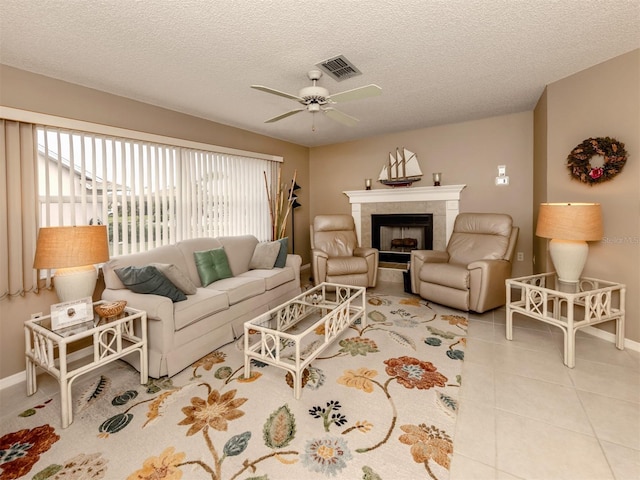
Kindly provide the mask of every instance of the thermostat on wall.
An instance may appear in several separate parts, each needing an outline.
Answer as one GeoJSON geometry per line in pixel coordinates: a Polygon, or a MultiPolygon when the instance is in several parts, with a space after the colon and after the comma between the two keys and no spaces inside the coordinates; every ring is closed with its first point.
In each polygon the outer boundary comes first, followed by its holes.
{"type": "Polygon", "coordinates": [[[506,174],[506,165],[498,165],[498,175],[495,179],[495,185],[508,185],[509,183],[509,178],[506,174]]]}

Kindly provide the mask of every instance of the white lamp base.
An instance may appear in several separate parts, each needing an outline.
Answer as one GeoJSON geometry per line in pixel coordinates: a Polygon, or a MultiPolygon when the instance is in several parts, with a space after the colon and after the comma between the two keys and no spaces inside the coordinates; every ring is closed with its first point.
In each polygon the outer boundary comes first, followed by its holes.
{"type": "Polygon", "coordinates": [[[579,241],[552,239],[549,244],[549,249],[550,255],[560,281],[570,283],[577,283],[579,279],[587,259],[588,253],[588,244],[584,241],[579,241]]]}
{"type": "Polygon", "coordinates": [[[57,295],[61,302],[66,302],[76,300],[87,297],[92,297],[94,292],[97,280],[97,270],[92,264],[86,266],[60,269],[56,270],[54,277],[54,284],[57,295]]]}

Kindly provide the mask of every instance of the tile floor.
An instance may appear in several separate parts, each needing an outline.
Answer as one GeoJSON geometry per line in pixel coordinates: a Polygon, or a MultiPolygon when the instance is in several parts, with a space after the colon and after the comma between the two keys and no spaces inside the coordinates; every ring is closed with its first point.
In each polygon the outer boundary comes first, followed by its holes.
{"type": "MultiPolygon", "coordinates": [[[[460,408],[454,440],[455,450],[451,467],[451,480],[504,480],[527,479],[560,480],[640,480],[640,353],[630,350],[618,351],[612,343],[581,333],[577,342],[576,367],[571,370],[562,364],[562,335],[559,329],[521,317],[514,320],[514,341],[505,340],[505,309],[499,309],[482,315],[470,314],[467,347],[464,360],[460,408]]],[[[57,383],[50,375],[42,374],[39,378],[38,392],[27,401],[24,383],[0,390],[0,416],[18,413],[24,406],[48,398],[57,391],[57,383]]],[[[401,283],[381,283],[374,291],[397,295],[403,294],[401,283]]]]}
{"type": "Polygon", "coordinates": [[[455,449],[450,480],[473,479],[517,479],[640,480],[640,353],[627,349],[621,352],[611,343],[584,333],[578,332],[575,369],[563,366],[563,337],[560,329],[522,316],[514,316],[514,340],[509,342],[505,337],[505,309],[500,309],[481,315],[470,314],[467,348],[463,368],[463,386],[461,392],[461,405],[454,441],[455,449]]]}
{"type": "MultiPolygon", "coordinates": [[[[576,367],[572,370],[563,365],[563,337],[560,329],[522,316],[514,316],[514,340],[505,339],[505,312],[503,308],[483,314],[470,314],[467,345],[463,369],[460,408],[454,440],[454,454],[450,480],[505,480],[528,479],[555,480],[640,480],[640,352],[630,350],[618,351],[614,344],[579,331],[576,352],[576,367]]],[[[374,290],[392,294],[403,294],[401,284],[381,284],[374,290]]]]}

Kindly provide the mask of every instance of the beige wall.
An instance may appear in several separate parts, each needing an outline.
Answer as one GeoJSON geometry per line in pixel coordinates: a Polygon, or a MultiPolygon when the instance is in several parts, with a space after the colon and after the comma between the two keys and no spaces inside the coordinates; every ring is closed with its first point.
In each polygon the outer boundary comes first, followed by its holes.
{"type": "MultiPolygon", "coordinates": [[[[284,157],[283,178],[290,179],[297,169],[298,183],[302,188],[297,192],[302,206],[295,211],[295,251],[303,256],[303,263],[308,263],[310,254],[308,226],[309,222],[308,148],[153,106],[42,76],[0,65],[0,105],[4,106],[140,131],[233,148],[275,155],[284,157]]],[[[24,371],[24,336],[22,322],[35,312],[46,312],[57,299],[50,291],[38,295],[32,294],[0,302],[0,379],[24,371]]]]}
{"type": "MultiPolygon", "coordinates": [[[[535,235],[536,223],[540,203],[547,202],[547,90],[545,89],[534,110],[534,170],[533,179],[534,183],[533,200],[533,206],[532,231],[535,235]]],[[[547,241],[534,236],[532,240],[533,244],[533,261],[535,273],[542,273],[552,271],[553,267],[550,263],[547,247],[547,241]]]]}
{"type": "MultiPolygon", "coordinates": [[[[388,158],[388,153],[398,147],[405,147],[417,154],[424,176],[415,186],[432,186],[432,172],[442,172],[444,184],[467,184],[462,193],[460,212],[502,212],[510,214],[521,229],[517,250],[524,253],[524,261],[514,263],[514,275],[526,275],[532,272],[532,244],[533,134],[533,111],[503,116],[385,135],[352,142],[312,148],[310,156],[311,208],[310,216],[329,213],[351,213],[351,207],[343,191],[364,189],[364,178],[377,179],[381,169],[388,158]],[[511,183],[507,186],[495,186],[498,165],[505,165],[511,183]]],[[[373,188],[390,188],[374,182],[373,188]]]]}
{"type": "MultiPolygon", "coordinates": [[[[637,294],[640,289],[640,158],[640,50],[636,50],[556,82],[547,87],[546,108],[541,103],[536,110],[536,125],[547,132],[536,131],[536,136],[546,133],[546,152],[536,157],[536,172],[546,170],[546,192],[540,194],[535,200],[555,202],[600,202],[602,206],[605,239],[600,242],[590,242],[590,251],[583,275],[624,283],[627,287],[626,309],[627,313],[626,337],[640,343],[640,298],[637,294]],[[588,137],[613,137],[625,144],[628,155],[628,161],[622,172],[608,182],[590,186],[571,179],[565,165],[567,156],[573,148],[588,137]],[[546,119],[537,120],[546,113],[546,119]]],[[[605,329],[610,331],[613,326],[607,324],[605,329]]]]}

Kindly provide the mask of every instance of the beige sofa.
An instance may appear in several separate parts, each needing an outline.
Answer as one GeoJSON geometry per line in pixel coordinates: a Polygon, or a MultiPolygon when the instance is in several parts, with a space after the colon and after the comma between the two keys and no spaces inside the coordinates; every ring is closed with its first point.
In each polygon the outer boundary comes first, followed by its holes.
{"type": "MultiPolygon", "coordinates": [[[[106,300],[126,300],[129,306],[146,311],[148,316],[148,342],[149,376],[156,378],[167,375],[172,376],[215,349],[242,335],[244,322],[278,305],[300,293],[300,274],[301,258],[297,255],[288,254],[284,268],[260,269],[249,269],[251,260],[258,241],[254,236],[243,236],[190,239],[144,252],[120,256],[111,259],[103,266],[105,287],[101,297],[106,300]],[[197,288],[195,294],[188,295],[186,300],[173,303],[171,299],[164,296],[136,293],[126,288],[114,270],[129,266],[141,267],[156,263],[175,266],[189,278],[197,288]],[[206,287],[202,287],[193,252],[207,251],[223,246],[233,276],[214,282],[206,287]]],[[[138,369],[137,356],[130,356],[127,360],[138,369]]]]}

